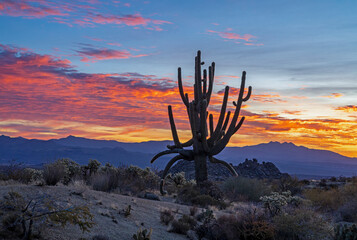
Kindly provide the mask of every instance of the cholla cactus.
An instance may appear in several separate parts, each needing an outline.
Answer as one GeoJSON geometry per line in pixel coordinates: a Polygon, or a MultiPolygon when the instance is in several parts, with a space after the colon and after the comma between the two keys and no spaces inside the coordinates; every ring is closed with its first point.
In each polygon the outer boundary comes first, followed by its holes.
{"type": "Polygon", "coordinates": [[[245,95],[245,86],[246,72],[242,73],[241,84],[238,97],[237,102],[233,101],[235,108],[230,122],[231,113],[229,110],[226,114],[226,110],[228,101],[229,87],[226,85],[220,114],[216,126],[213,123],[213,115],[207,111],[211,98],[213,88],[215,69],[215,64],[214,62],[208,67],[208,74],[205,68],[202,75],[201,66],[205,63],[201,61],[201,53],[199,50],[195,59],[195,71],[194,98],[190,102],[188,94],[184,92],[182,81],[181,68],[178,68],[178,85],[181,98],[186,108],[191,128],[192,138],[184,143],[180,142],[175,125],[172,108],[169,104],[168,109],[168,113],[174,144],[166,147],[170,150],[163,151],[155,155],[151,161],[152,164],[158,158],[167,154],[178,154],[169,161],[163,172],[160,188],[161,193],[164,194],[163,187],[165,177],[173,164],[179,160],[195,161],[195,178],[198,186],[208,180],[207,164],[207,160],[213,163],[223,164],[234,176],[238,176],[233,167],[225,161],[219,160],[213,156],[220,153],[226,146],[233,135],[239,130],[243,123],[245,117],[239,118],[239,114],[243,103],[249,100],[252,90],[249,85],[247,95],[245,95]],[[192,149],[183,149],[192,146],[192,149]]]}
{"type": "Polygon", "coordinates": [[[281,194],[277,192],[273,192],[269,195],[264,196],[260,197],[260,199],[263,203],[265,208],[270,212],[270,214],[274,216],[274,215],[278,214],[282,211],[283,207],[289,204],[290,203],[292,203],[296,204],[302,200],[299,197],[295,196],[291,196],[291,192],[289,191],[285,191],[287,192],[282,192],[281,194]]]}

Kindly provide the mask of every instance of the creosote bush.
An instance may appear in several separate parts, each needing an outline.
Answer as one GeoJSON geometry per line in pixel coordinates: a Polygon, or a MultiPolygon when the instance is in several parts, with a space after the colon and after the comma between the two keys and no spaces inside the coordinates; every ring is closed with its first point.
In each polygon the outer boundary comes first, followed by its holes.
{"type": "Polygon", "coordinates": [[[333,229],[332,225],[327,222],[324,217],[318,214],[312,210],[303,208],[301,209],[297,208],[287,213],[277,215],[273,217],[272,221],[276,231],[276,239],[280,240],[287,239],[304,239],[309,240],[322,239],[332,239],[333,235],[333,229]]]}
{"type": "Polygon", "coordinates": [[[258,202],[260,197],[266,195],[270,193],[270,187],[266,183],[261,180],[242,177],[234,177],[228,179],[223,183],[221,187],[226,197],[232,201],[253,201],[258,202]]]}
{"type": "Polygon", "coordinates": [[[186,234],[188,230],[193,229],[194,229],[197,223],[197,221],[191,216],[184,214],[182,217],[177,220],[175,219],[171,222],[172,226],[172,230],[170,231],[180,234],[186,234]]]}
{"type": "Polygon", "coordinates": [[[90,212],[88,207],[84,206],[62,206],[54,201],[46,195],[40,196],[36,196],[32,198],[26,198],[16,192],[10,191],[0,203],[0,214],[2,217],[2,228],[0,232],[0,236],[5,237],[8,239],[15,239],[19,238],[26,239],[31,239],[35,234],[38,235],[40,225],[46,222],[51,222],[54,224],[58,224],[63,227],[68,224],[77,225],[83,232],[90,231],[90,228],[94,225],[93,216],[90,212]]]}
{"type": "Polygon", "coordinates": [[[217,222],[220,228],[223,233],[221,233],[225,238],[223,239],[232,240],[238,239],[247,240],[274,240],[274,227],[267,220],[265,216],[254,209],[255,210],[248,211],[244,213],[240,213],[228,215],[224,215],[218,218],[217,222]]]}
{"type": "Polygon", "coordinates": [[[222,194],[218,188],[214,185],[213,184],[208,182],[206,186],[201,188],[196,185],[188,184],[182,187],[180,191],[177,196],[177,202],[180,203],[190,205],[200,206],[201,207],[216,206],[220,208],[226,208],[227,204],[222,200],[222,194]]]}
{"type": "Polygon", "coordinates": [[[166,225],[167,225],[174,220],[174,216],[171,210],[169,209],[165,209],[160,212],[160,221],[166,225]]]}

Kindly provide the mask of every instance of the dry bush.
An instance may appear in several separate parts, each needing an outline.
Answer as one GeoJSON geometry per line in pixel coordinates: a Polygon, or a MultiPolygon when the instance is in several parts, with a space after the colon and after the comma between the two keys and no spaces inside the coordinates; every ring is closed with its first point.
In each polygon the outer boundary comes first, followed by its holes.
{"type": "Polygon", "coordinates": [[[10,191],[0,202],[0,214],[2,217],[2,224],[0,233],[0,237],[5,237],[5,239],[32,239],[33,235],[39,236],[40,232],[38,230],[40,226],[45,227],[49,222],[52,224],[57,224],[63,227],[69,224],[78,225],[83,232],[90,230],[94,223],[93,220],[93,216],[90,212],[88,207],[84,206],[70,206],[58,203],[54,201],[48,195],[37,195],[32,198],[28,197],[24,197],[19,193],[10,191]]]}
{"type": "Polygon", "coordinates": [[[90,182],[93,189],[93,190],[106,192],[110,192],[116,189],[119,185],[119,177],[115,171],[109,171],[106,173],[99,173],[92,175],[90,182]]]}
{"type": "Polygon", "coordinates": [[[320,215],[309,209],[295,209],[288,214],[288,213],[277,215],[273,218],[273,223],[275,227],[276,231],[276,240],[293,239],[302,239],[311,240],[320,239],[322,240],[327,239],[331,239],[333,235],[333,226],[320,215]]]}
{"type": "Polygon", "coordinates": [[[322,210],[326,210],[331,211],[337,210],[340,206],[342,202],[342,197],[338,189],[324,190],[316,188],[317,189],[309,189],[304,191],[304,196],[309,200],[316,206],[322,210]]]}
{"type": "Polygon", "coordinates": [[[353,199],[353,200],[348,201],[339,208],[337,212],[339,216],[340,220],[347,222],[357,223],[357,199],[353,199]]]}
{"type": "Polygon", "coordinates": [[[354,201],[357,197],[357,183],[350,182],[343,186],[339,188],[321,189],[318,188],[305,190],[303,195],[309,200],[316,206],[322,210],[333,211],[337,210],[346,204],[354,201]]]}
{"type": "Polygon", "coordinates": [[[174,220],[174,216],[171,210],[167,209],[165,209],[160,212],[160,221],[166,225],[167,225],[172,221],[174,220]]]}
{"type": "Polygon", "coordinates": [[[119,176],[120,182],[119,180],[119,185],[120,191],[125,193],[129,192],[135,195],[136,195],[141,192],[150,189],[158,189],[160,180],[159,176],[152,171],[148,168],[144,169],[142,169],[136,166],[131,166],[127,167],[122,167],[118,168],[119,176]]]}
{"type": "MultiPolygon", "coordinates": [[[[219,199],[219,200],[207,194],[202,194],[200,190],[202,190],[203,189],[201,189],[195,185],[188,184],[184,186],[183,186],[177,196],[177,202],[182,204],[199,206],[201,207],[216,206],[220,208],[225,208],[228,206],[227,205],[223,200],[219,199]]],[[[209,191],[207,191],[203,190],[205,192],[209,193],[209,191]]]]}
{"type": "Polygon", "coordinates": [[[46,184],[47,185],[51,185],[53,186],[60,182],[61,180],[64,176],[65,172],[65,168],[62,164],[58,162],[53,162],[55,163],[46,164],[43,169],[43,177],[46,184]]]}
{"type": "Polygon", "coordinates": [[[233,215],[224,215],[218,218],[217,222],[221,231],[222,231],[221,235],[224,235],[226,240],[233,240],[237,239],[248,240],[267,240],[274,239],[274,227],[270,224],[262,213],[258,213],[256,210],[257,209],[233,215]]]}
{"type": "Polygon", "coordinates": [[[236,177],[234,178],[230,178],[225,181],[222,185],[222,189],[225,195],[232,201],[253,201],[258,202],[260,197],[269,194],[271,191],[270,187],[265,184],[262,180],[253,179],[242,177],[236,177]]]}
{"type": "Polygon", "coordinates": [[[293,195],[301,193],[302,187],[304,185],[304,181],[300,181],[297,177],[293,176],[285,176],[279,179],[273,180],[272,189],[275,192],[283,192],[290,191],[292,194],[293,195]]]}
{"type": "Polygon", "coordinates": [[[188,215],[183,215],[182,217],[177,220],[173,220],[171,224],[172,224],[172,228],[171,231],[180,234],[186,234],[188,230],[193,229],[194,229],[197,223],[197,221],[192,217],[188,215]]]}

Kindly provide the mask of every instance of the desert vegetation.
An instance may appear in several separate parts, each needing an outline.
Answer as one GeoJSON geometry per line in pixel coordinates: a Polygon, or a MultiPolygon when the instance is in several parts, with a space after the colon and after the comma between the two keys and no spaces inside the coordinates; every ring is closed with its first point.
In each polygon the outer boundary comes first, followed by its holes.
{"type": "MultiPolygon", "coordinates": [[[[293,177],[286,177],[279,179],[255,179],[240,177],[234,177],[218,182],[207,181],[204,188],[198,187],[196,181],[186,179],[183,173],[169,174],[166,180],[168,194],[164,197],[159,197],[161,172],[130,166],[122,166],[116,167],[109,164],[101,165],[98,161],[90,160],[88,165],[82,166],[69,159],[61,159],[46,165],[41,169],[32,169],[13,164],[12,171],[3,171],[1,177],[1,236],[5,238],[11,236],[12,239],[40,239],[46,236],[46,228],[74,226],[78,234],[87,234],[87,239],[116,239],[111,236],[95,234],[90,231],[97,224],[94,206],[103,206],[101,201],[90,204],[90,198],[74,204],[66,204],[46,193],[48,186],[52,189],[68,188],[71,196],[81,196],[85,190],[116,196],[126,196],[136,199],[147,199],[157,205],[157,210],[151,213],[157,220],[157,225],[143,226],[139,224],[130,235],[132,239],[154,239],[156,228],[166,229],[167,234],[176,234],[171,239],[175,239],[180,235],[194,239],[340,239],[356,239],[357,207],[357,178],[335,178],[316,180],[299,180],[293,177]],[[38,189],[42,194],[32,195],[11,189],[14,184],[29,188],[38,189]],[[176,203],[180,206],[186,205],[185,210],[161,207],[161,202],[176,203]]],[[[103,211],[98,216],[109,218],[112,222],[129,221],[137,214],[135,201],[126,203],[121,208],[111,206],[110,209],[115,209],[117,216],[112,213],[103,211]]]]}

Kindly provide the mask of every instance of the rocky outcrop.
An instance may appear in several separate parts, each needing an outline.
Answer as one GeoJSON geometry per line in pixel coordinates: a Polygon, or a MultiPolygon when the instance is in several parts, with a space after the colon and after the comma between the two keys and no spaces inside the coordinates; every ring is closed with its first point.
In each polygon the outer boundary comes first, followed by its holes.
{"type": "MultiPolygon", "coordinates": [[[[237,166],[233,166],[237,172],[239,176],[262,179],[266,178],[271,179],[279,179],[285,176],[289,175],[285,173],[281,173],[279,169],[271,162],[265,162],[259,163],[256,159],[250,160],[246,159],[243,163],[241,163],[237,166]]],[[[221,181],[226,179],[231,176],[231,174],[226,167],[220,164],[215,164],[207,161],[208,173],[210,180],[221,181]]],[[[185,172],[186,179],[195,179],[194,163],[186,161],[180,161],[174,166],[170,169],[170,173],[174,174],[180,172],[185,172]]]]}

